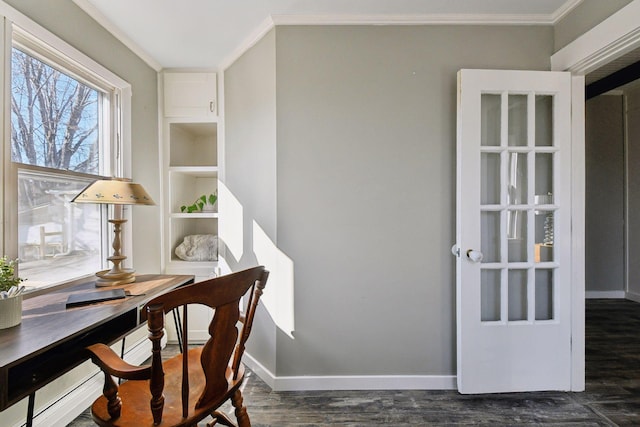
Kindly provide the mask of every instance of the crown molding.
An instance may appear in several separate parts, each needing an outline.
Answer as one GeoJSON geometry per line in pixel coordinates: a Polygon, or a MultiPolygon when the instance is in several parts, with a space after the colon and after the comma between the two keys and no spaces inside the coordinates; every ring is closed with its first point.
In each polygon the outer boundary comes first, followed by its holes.
{"type": "Polygon", "coordinates": [[[275,25],[274,21],[271,16],[268,16],[232,51],[221,63],[219,68],[222,70],[226,70],[230,66],[246,52],[264,37],[275,25]]]}
{"type": "MultiPolygon", "coordinates": [[[[277,14],[271,16],[275,25],[406,25],[554,25],[554,15],[544,14],[414,14],[382,15],[362,15],[358,14],[346,15],[297,15],[277,14]]],[[[570,0],[578,3],[583,0],[570,0]]]]}
{"type": "Polygon", "coordinates": [[[561,8],[552,15],[542,14],[533,15],[517,14],[508,15],[504,14],[480,15],[474,14],[438,14],[416,15],[292,15],[282,14],[270,15],[235,48],[233,52],[222,61],[220,69],[224,71],[249,49],[253,46],[269,31],[276,26],[299,25],[552,25],[559,16],[563,16],[584,0],[570,0],[561,8]]]}
{"type": "Polygon", "coordinates": [[[582,0],[567,0],[563,5],[550,15],[553,24],[555,24],[562,19],[581,3],[584,1],[582,0]]]}
{"type": "Polygon", "coordinates": [[[637,18],[640,13],[640,0],[634,0],[603,21],[551,56],[551,69],[559,71],[570,71],[576,74],[586,74],[640,47],[640,25],[637,18]]]}
{"type": "Polygon", "coordinates": [[[143,60],[143,61],[157,72],[159,72],[163,67],[149,54],[137,44],[128,37],[116,26],[107,18],[92,4],[87,0],[72,0],[75,4],[96,21],[118,40],[143,60]]]}

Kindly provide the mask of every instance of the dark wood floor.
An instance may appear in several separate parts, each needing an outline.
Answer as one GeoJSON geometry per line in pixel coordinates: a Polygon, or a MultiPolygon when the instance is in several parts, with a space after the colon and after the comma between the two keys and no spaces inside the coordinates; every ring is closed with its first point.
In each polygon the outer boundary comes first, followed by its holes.
{"type": "MultiPolygon", "coordinates": [[[[550,392],[462,396],[455,391],[345,391],[303,392],[272,392],[256,375],[250,374],[246,383],[244,394],[253,426],[375,426],[379,425],[402,426],[470,425],[505,426],[529,425],[586,426],[640,426],[640,304],[622,300],[587,300],[586,343],[586,391],[582,393],[550,392]]],[[[85,427],[92,425],[89,414],[85,413],[68,426],[85,427]]]]}

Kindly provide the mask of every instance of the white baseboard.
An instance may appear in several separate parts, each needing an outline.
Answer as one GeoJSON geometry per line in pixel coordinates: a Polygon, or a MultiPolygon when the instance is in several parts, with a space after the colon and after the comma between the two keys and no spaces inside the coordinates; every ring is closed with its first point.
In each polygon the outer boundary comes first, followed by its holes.
{"type": "Polygon", "coordinates": [[[585,291],[585,299],[625,299],[625,291],[585,291]]]}
{"type": "Polygon", "coordinates": [[[297,376],[277,377],[270,371],[248,354],[244,353],[243,360],[245,365],[249,368],[268,385],[275,391],[348,390],[457,390],[456,375],[379,375],[347,376],[297,376]]]}
{"type": "Polygon", "coordinates": [[[626,299],[628,299],[632,301],[640,303],[640,295],[639,293],[631,292],[626,292],[626,296],[625,294],[626,299]]]}
{"type": "MultiPolygon", "coordinates": [[[[66,425],[76,418],[89,407],[98,396],[102,394],[102,390],[104,383],[104,377],[102,373],[98,371],[83,382],[69,393],[63,396],[54,403],[34,416],[33,427],[42,427],[61,426],[66,425]]],[[[125,358],[130,364],[140,364],[149,358],[151,347],[150,341],[145,337],[138,342],[126,353],[125,358]]],[[[25,424],[19,423],[12,427],[19,427],[25,424]]]]}

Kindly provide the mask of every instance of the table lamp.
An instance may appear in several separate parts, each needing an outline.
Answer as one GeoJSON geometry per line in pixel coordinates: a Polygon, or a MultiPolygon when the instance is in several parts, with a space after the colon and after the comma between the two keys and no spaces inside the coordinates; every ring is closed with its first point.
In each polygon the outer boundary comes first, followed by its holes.
{"type": "Polygon", "coordinates": [[[114,204],[114,218],[107,221],[114,225],[113,255],[106,258],[114,264],[111,269],[97,272],[96,286],[100,287],[127,284],[135,281],[135,270],[131,268],[122,268],[121,265],[127,257],[121,253],[121,243],[120,239],[121,227],[127,220],[122,217],[122,205],[156,205],[141,185],[122,178],[95,180],[71,200],[72,202],[81,203],[114,204]]]}

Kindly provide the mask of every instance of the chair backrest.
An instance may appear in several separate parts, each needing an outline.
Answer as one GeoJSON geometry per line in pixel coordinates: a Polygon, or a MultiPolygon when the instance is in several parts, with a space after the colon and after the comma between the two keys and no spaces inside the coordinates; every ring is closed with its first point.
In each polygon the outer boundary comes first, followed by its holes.
{"type": "MultiPolygon", "coordinates": [[[[228,383],[226,374],[229,367],[232,371],[233,379],[237,379],[246,342],[250,333],[256,309],[266,283],[268,273],[262,266],[181,287],[151,300],[143,307],[142,316],[146,318],[152,343],[152,355],[150,388],[152,396],[152,413],[156,411],[161,418],[162,410],[162,393],[164,382],[160,342],[163,335],[164,315],[177,307],[182,306],[182,353],[186,356],[188,349],[188,326],[187,305],[192,304],[202,304],[215,309],[209,328],[209,338],[202,348],[201,363],[206,382],[204,389],[195,405],[196,408],[203,407],[227,389],[228,383]],[[240,301],[246,294],[247,300],[244,311],[240,310],[240,301]],[[239,334],[237,327],[238,322],[243,323],[239,334]],[[156,407],[154,411],[154,398],[156,407]]],[[[189,404],[189,378],[186,374],[189,370],[189,357],[182,357],[182,402],[183,416],[187,415],[189,404]]]]}

